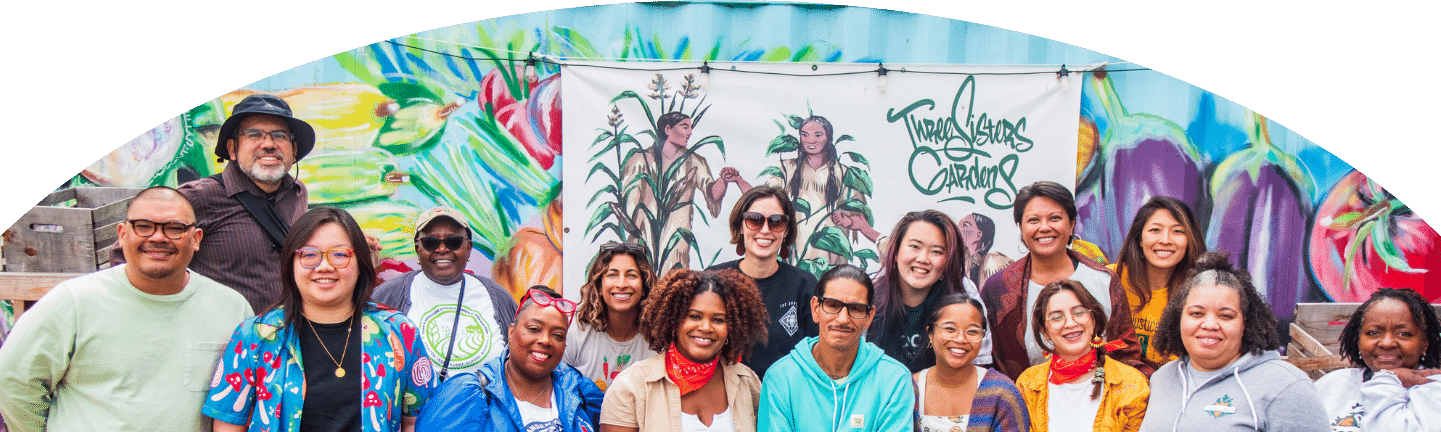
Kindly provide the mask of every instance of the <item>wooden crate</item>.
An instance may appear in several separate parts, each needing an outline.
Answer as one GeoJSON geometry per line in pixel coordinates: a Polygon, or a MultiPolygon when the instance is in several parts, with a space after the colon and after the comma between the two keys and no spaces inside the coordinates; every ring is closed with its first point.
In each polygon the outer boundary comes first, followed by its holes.
{"type": "Polygon", "coordinates": [[[111,250],[117,238],[117,225],[123,221],[127,204],[140,189],[121,188],[84,187],[60,190],[49,195],[23,216],[4,232],[5,271],[18,272],[84,273],[107,267],[111,250]]]}
{"type": "MultiPolygon", "coordinates": [[[[1287,348],[1287,360],[1309,374],[1314,379],[1334,370],[1351,366],[1350,362],[1342,359],[1340,355],[1340,337],[1343,329],[1360,303],[1297,303],[1296,308],[1296,317],[1290,328],[1291,342],[1287,348]]],[[[1441,305],[1433,305],[1437,312],[1441,314],[1441,305]]]]}

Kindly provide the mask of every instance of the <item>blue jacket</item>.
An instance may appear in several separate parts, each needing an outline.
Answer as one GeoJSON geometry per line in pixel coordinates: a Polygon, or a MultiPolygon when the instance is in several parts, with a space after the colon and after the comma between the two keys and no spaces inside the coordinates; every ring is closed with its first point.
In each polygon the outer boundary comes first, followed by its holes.
{"type": "MultiPolygon", "coordinates": [[[[477,374],[466,373],[450,377],[431,397],[417,422],[416,431],[521,432],[523,425],[516,403],[505,380],[504,363],[509,357],[508,351],[501,356],[486,363],[477,374]]],[[[564,432],[596,432],[604,393],[594,384],[569,365],[561,362],[552,373],[553,387],[559,417],[562,423],[564,432]]]]}
{"type": "Polygon", "coordinates": [[[915,392],[909,370],[899,362],[884,354],[883,350],[872,343],[861,341],[855,361],[848,376],[839,381],[831,379],[817,363],[811,353],[812,347],[818,342],[818,337],[808,337],[794,347],[791,353],[771,366],[763,382],[758,418],[758,431],[776,432],[891,431],[909,431],[914,429],[915,392]]]}

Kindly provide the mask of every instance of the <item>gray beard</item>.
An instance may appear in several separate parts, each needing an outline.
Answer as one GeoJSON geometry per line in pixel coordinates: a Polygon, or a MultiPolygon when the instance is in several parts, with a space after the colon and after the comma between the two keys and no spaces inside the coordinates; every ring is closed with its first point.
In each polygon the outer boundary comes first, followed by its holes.
{"type": "Polygon", "coordinates": [[[288,168],[283,168],[272,170],[259,169],[253,164],[248,168],[242,168],[242,171],[253,180],[259,183],[272,184],[277,183],[286,176],[288,168]]]}

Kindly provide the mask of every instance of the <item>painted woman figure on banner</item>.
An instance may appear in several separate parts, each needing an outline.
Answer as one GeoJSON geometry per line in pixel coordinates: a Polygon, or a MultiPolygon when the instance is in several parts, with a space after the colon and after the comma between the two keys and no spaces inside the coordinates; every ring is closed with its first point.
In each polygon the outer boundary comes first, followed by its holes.
{"type": "MultiPolygon", "coordinates": [[[[839,163],[832,124],[825,117],[813,115],[801,121],[799,128],[798,158],[780,160],[778,168],[769,168],[762,172],[765,184],[784,189],[797,205],[798,229],[796,246],[799,250],[798,262],[815,259],[824,260],[826,270],[832,265],[847,263],[849,258],[811,245],[811,237],[828,227],[836,227],[844,230],[849,242],[855,244],[857,232],[874,243],[881,234],[874,229],[863,214],[841,208],[849,198],[865,203],[866,194],[846,183],[847,174],[852,168],[839,163]]],[[[742,190],[748,189],[748,185],[742,185],[742,190]]]]}
{"type": "Polygon", "coordinates": [[[656,274],[662,274],[676,267],[689,268],[691,243],[683,238],[675,238],[682,229],[689,233],[692,226],[695,193],[700,191],[711,217],[718,217],[729,183],[737,183],[744,190],[751,188],[734,167],[722,168],[719,180],[714,177],[706,159],[690,150],[689,140],[692,134],[693,121],[690,115],[679,112],[667,112],[656,120],[657,144],[631,155],[625,160],[621,177],[627,183],[625,210],[650,249],[655,252],[656,274]],[[659,232],[653,233],[652,219],[663,222],[659,232]],[[674,171],[669,170],[677,163],[682,165],[674,171]]]}

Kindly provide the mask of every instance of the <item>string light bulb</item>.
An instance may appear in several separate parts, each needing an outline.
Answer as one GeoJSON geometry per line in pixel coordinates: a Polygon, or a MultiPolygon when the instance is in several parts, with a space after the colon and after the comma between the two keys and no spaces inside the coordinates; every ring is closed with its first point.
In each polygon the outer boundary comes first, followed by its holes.
{"type": "Polygon", "coordinates": [[[710,83],[710,72],[712,69],[708,64],[708,62],[704,61],[700,69],[700,84],[701,88],[708,88],[710,83]]]}
{"type": "Polygon", "coordinates": [[[1062,92],[1065,92],[1069,90],[1069,76],[1070,72],[1063,63],[1060,69],[1056,74],[1059,82],[1059,86],[1062,92]]]}
{"type": "Polygon", "coordinates": [[[538,80],[537,71],[536,73],[537,61],[532,51],[525,61],[523,75],[526,80],[538,80]]]}
{"type": "Polygon", "coordinates": [[[883,64],[879,64],[878,72],[878,83],[877,81],[878,90],[882,93],[886,92],[888,84],[887,74],[887,70],[883,64]]]}

